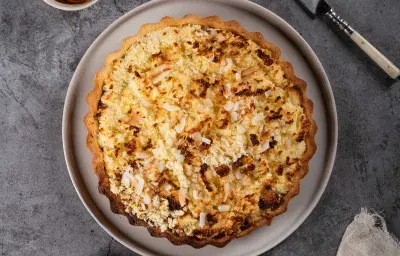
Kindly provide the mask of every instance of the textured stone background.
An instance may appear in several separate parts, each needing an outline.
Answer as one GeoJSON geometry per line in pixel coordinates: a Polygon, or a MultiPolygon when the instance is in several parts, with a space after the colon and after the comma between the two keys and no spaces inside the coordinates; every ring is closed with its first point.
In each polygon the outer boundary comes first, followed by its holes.
{"type": "MultiPolygon", "coordinates": [[[[78,12],[66,12],[53,9],[42,1],[0,0],[0,235],[0,255],[131,255],[130,251],[111,238],[92,218],[85,209],[74,190],[65,165],[61,139],[61,124],[63,103],[70,79],[80,59],[93,40],[115,19],[145,1],[117,0],[101,0],[91,8],[78,12]]],[[[342,40],[320,20],[311,21],[292,0],[259,0],[255,1],[278,14],[300,32],[318,55],[331,81],[337,104],[340,128],[338,153],[334,170],[327,189],[315,210],[294,234],[264,255],[334,255],[346,227],[362,206],[380,211],[384,214],[391,232],[400,237],[400,83],[390,86],[377,68],[362,54],[349,44],[342,40]]],[[[367,38],[394,62],[400,65],[400,0],[330,0],[336,9],[367,38]]]]}

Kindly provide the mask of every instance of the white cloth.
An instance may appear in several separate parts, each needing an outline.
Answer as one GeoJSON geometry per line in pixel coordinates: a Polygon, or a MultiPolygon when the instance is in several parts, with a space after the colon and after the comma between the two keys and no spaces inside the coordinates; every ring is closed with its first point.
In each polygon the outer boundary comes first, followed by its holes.
{"type": "Polygon", "coordinates": [[[340,246],[337,253],[337,256],[400,256],[400,245],[398,239],[388,232],[384,218],[378,214],[369,212],[363,207],[360,214],[356,215],[352,223],[347,228],[342,239],[340,246]]]}

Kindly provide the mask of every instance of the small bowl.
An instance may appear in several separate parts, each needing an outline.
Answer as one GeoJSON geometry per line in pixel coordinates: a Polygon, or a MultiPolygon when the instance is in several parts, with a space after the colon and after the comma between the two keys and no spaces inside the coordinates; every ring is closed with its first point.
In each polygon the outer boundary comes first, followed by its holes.
{"type": "Polygon", "coordinates": [[[96,3],[99,0],[92,0],[86,3],[78,4],[66,4],[59,2],[55,0],[42,0],[46,3],[55,8],[67,11],[76,11],[84,9],[96,3]]]}

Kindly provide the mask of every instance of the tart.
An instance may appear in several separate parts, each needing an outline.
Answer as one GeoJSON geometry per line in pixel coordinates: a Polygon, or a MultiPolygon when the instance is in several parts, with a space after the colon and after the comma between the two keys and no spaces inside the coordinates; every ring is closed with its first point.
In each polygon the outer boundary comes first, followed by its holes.
{"type": "Polygon", "coordinates": [[[305,95],[306,83],[296,77],[291,64],[281,59],[279,47],[265,41],[260,33],[249,33],[235,21],[226,22],[215,16],[205,18],[191,15],[179,19],[165,17],[159,23],[142,25],[137,35],[124,39],[121,49],[107,56],[103,69],[96,74],[94,88],[87,96],[89,111],[84,120],[88,131],[87,145],[93,154],[93,168],[99,179],[99,191],[109,198],[112,211],[126,216],[132,225],[146,226],[152,236],[168,238],[175,245],[187,244],[199,248],[209,245],[223,247],[233,239],[244,236],[261,225],[269,225],[274,217],[286,211],[289,200],[299,193],[299,181],[308,171],[308,163],[316,149],[314,138],[317,128],[312,118],[312,103],[305,95]]]}

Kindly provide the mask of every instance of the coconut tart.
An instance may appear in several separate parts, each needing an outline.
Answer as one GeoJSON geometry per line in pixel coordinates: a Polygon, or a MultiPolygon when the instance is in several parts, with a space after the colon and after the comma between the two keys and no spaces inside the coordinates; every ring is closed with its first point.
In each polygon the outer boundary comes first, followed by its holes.
{"type": "Polygon", "coordinates": [[[187,244],[197,248],[209,245],[223,247],[233,239],[243,236],[262,225],[270,225],[273,218],[286,211],[289,200],[299,193],[300,180],[308,171],[308,163],[316,149],[314,138],[317,128],[312,118],[312,103],[305,94],[306,85],[304,81],[296,77],[291,64],[280,57],[280,48],[264,40],[261,34],[248,32],[236,21],[224,21],[217,17],[202,17],[188,15],[179,19],[165,17],[159,23],[142,25],[137,35],[125,39],[120,49],[107,57],[104,66],[96,75],[94,88],[87,96],[89,111],[84,120],[88,131],[87,145],[93,154],[93,168],[99,179],[99,191],[109,198],[112,212],[127,216],[131,225],[146,226],[152,236],[168,238],[175,245],[187,244]]]}

